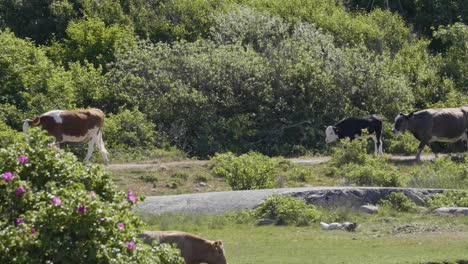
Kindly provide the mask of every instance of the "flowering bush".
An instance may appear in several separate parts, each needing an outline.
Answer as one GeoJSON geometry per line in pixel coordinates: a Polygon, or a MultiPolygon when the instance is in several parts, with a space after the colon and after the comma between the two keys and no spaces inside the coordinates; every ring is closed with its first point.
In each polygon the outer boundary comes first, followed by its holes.
{"type": "Polygon", "coordinates": [[[71,154],[58,150],[52,143],[52,138],[45,136],[44,132],[34,128],[24,140],[19,140],[6,149],[0,149],[0,242],[0,263],[183,263],[176,250],[166,246],[147,246],[135,237],[142,222],[131,211],[138,199],[130,189],[127,194],[116,189],[106,172],[99,166],[85,166],[71,154]]]}

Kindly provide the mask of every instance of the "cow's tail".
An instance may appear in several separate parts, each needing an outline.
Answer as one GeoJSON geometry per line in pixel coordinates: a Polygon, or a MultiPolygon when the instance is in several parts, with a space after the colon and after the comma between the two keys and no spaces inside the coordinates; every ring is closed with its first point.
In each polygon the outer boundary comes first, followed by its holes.
{"type": "Polygon", "coordinates": [[[372,114],[371,117],[377,120],[381,121],[385,120],[385,117],[380,116],[382,115],[376,114],[372,114]]]}

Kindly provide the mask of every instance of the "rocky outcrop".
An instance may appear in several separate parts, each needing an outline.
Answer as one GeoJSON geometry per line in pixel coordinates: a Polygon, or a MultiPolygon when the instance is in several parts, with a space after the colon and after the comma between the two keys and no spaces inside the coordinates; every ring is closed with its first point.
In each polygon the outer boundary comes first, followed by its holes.
{"type": "Polygon", "coordinates": [[[468,215],[468,207],[442,207],[437,209],[436,209],[433,211],[432,212],[433,215],[440,215],[438,216],[445,215],[452,215],[456,216],[461,215],[468,215]]]}
{"type": "Polygon", "coordinates": [[[249,208],[254,209],[260,204],[269,196],[273,194],[285,195],[289,194],[299,199],[304,199],[307,203],[329,208],[340,207],[352,208],[357,210],[364,205],[373,205],[393,192],[403,192],[418,205],[425,206],[423,197],[443,192],[441,189],[390,188],[384,187],[312,187],[308,188],[289,188],[240,191],[216,192],[176,195],[164,196],[153,196],[147,197],[145,201],[139,203],[138,208],[150,214],[175,213],[192,213],[215,214],[231,211],[240,210],[249,208]]]}
{"type": "Polygon", "coordinates": [[[291,193],[294,197],[303,199],[308,203],[328,208],[339,207],[344,207],[357,209],[364,205],[372,204],[374,205],[381,200],[386,198],[391,192],[402,192],[415,203],[420,206],[425,206],[426,204],[423,198],[426,196],[440,193],[444,190],[436,189],[399,188],[371,187],[335,187],[331,188],[327,188],[291,193]]]}

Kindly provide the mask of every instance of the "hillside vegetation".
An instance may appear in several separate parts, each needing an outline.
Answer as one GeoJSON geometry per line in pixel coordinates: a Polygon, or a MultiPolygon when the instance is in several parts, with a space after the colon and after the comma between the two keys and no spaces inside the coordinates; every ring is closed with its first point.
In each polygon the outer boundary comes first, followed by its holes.
{"type": "MultiPolygon", "coordinates": [[[[111,150],[148,149],[182,150],[190,156],[205,157],[228,151],[239,154],[252,150],[269,155],[293,156],[324,151],[323,127],[351,115],[377,113],[387,118],[386,130],[398,112],[438,106],[458,106],[468,102],[468,34],[466,1],[398,1],[399,6],[386,6],[384,1],[372,1],[373,5],[365,7],[366,1],[304,0],[156,0],[62,0],[12,1],[0,1],[0,145],[8,145],[15,130],[20,130],[22,120],[50,110],[97,107],[106,112],[108,119],[104,136],[111,150]]],[[[391,143],[385,151],[399,151],[398,147],[391,143]]],[[[387,143],[392,140],[388,132],[387,143]]]]}

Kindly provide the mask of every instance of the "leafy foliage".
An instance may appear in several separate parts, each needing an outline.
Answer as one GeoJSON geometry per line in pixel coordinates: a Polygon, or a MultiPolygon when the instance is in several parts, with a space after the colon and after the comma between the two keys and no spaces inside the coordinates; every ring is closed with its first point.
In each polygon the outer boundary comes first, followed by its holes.
{"type": "Polygon", "coordinates": [[[378,205],[381,207],[394,210],[398,212],[416,212],[418,209],[417,205],[403,193],[401,192],[393,192],[384,200],[379,201],[378,205]]]}
{"type": "Polygon", "coordinates": [[[246,190],[272,188],[274,186],[275,170],[279,163],[277,159],[273,159],[255,152],[250,152],[237,157],[232,152],[222,154],[216,154],[211,160],[213,164],[212,173],[216,176],[226,178],[233,190],[246,190]]]}
{"type": "Polygon", "coordinates": [[[426,202],[428,203],[428,207],[432,210],[442,207],[468,207],[468,191],[464,190],[447,190],[440,194],[435,194],[434,196],[430,197],[426,197],[426,202]]]}
{"type": "Polygon", "coordinates": [[[366,150],[367,143],[364,141],[354,140],[356,141],[343,140],[343,148],[335,147],[333,150],[332,159],[327,167],[328,174],[335,176],[343,176],[353,183],[363,186],[383,186],[388,187],[403,186],[403,180],[397,167],[388,163],[388,158],[384,156],[374,156],[373,158],[367,157],[366,150]]]}
{"type": "MultiPolygon", "coordinates": [[[[386,9],[375,8],[385,1],[377,1],[363,13],[363,1],[305,0],[157,0],[65,0],[61,1],[39,0],[33,2],[7,0],[0,2],[0,112],[9,128],[20,129],[22,119],[54,109],[99,107],[107,113],[117,115],[124,110],[139,109],[153,125],[158,134],[167,136],[167,141],[192,156],[208,157],[216,153],[231,151],[238,154],[253,150],[269,155],[295,156],[325,151],[322,127],[348,116],[378,113],[391,121],[398,112],[433,107],[458,106],[465,103],[468,96],[466,86],[466,23],[459,1],[409,1],[387,4],[386,9]]],[[[388,151],[410,152],[413,146],[406,147],[395,138],[389,145],[388,151]]]]}
{"type": "Polygon", "coordinates": [[[426,167],[416,168],[411,171],[408,185],[412,187],[425,188],[458,188],[463,189],[468,187],[468,167],[467,158],[465,157],[464,161],[454,161],[449,158],[439,158],[429,162],[426,162],[426,167]]]}
{"type": "Polygon", "coordinates": [[[0,262],[5,263],[42,263],[47,262],[82,263],[184,263],[174,250],[164,246],[158,247],[149,247],[136,239],[137,229],[143,224],[131,211],[137,199],[131,191],[126,195],[116,189],[106,172],[97,166],[85,167],[73,155],[59,150],[52,143],[52,138],[46,136],[38,129],[33,129],[30,135],[7,148],[0,151],[0,170],[2,177],[0,184],[1,197],[0,202],[0,239],[5,242],[0,245],[0,262]]]}
{"type": "Polygon", "coordinates": [[[287,225],[291,224],[301,226],[309,225],[318,221],[326,219],[326,215],[325,212],[311,204],[307,204],[304,200],[295,198],[291,196],[272,195],[265,200],[256,210],[257,216],[261,218],[268,218],[276,220],[278,224],[282,224],[287,225]]]}

